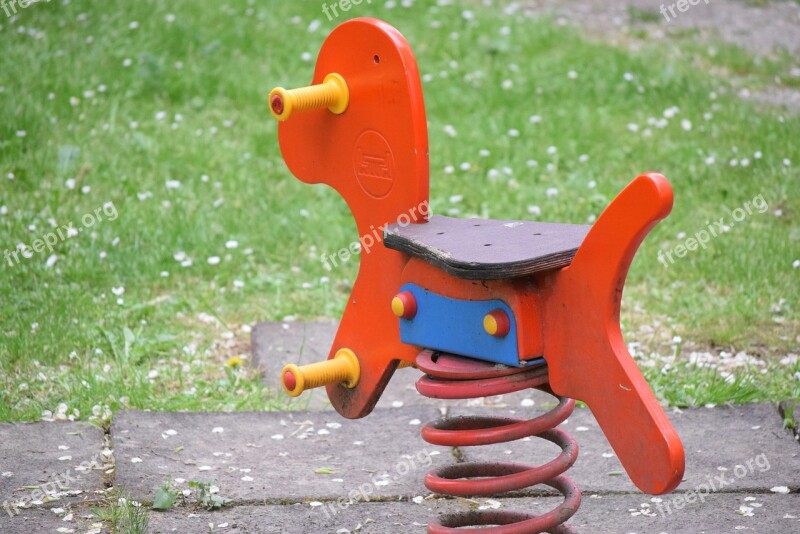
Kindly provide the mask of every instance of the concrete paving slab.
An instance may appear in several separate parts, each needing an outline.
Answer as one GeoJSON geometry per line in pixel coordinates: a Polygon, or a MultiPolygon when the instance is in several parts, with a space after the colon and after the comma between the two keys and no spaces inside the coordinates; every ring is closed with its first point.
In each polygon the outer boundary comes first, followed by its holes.
{"type": "Polygon", "coordinates": [[[601,496],[597,498],[588,497],[584,499],[585,506],[580,509],[571,523],[582,533],[613,534],[655,533],[672,534],[732,534],[742,532],[757,534],[787,534],[800,532],[800,494],[783,495],[750,493],[746,494],[715,494],[688,503],[677,495],[659,497],[662,502],[654,502],[651,496],[601,496]]]}
{"type": "Polygon", "coordinates": [[[83,422],[60,422],[52,423],[38,422],[34,423],[0,423],[0,504],[13,513],[28,506],[41,506],[62,507],[65,502],[75,502],[98,499],[96,492],[104,491],[103,476],[104,457],[101,452],[104,447],[104,435],[102,430],[83,422]]]}
{"type": "Polygon", "coordinates": [[[11,517],[5,513],[0,514],[0,531],[4,534],[43,534],[47,533],[58,534],[104,534],[112,532],[97,519],[88,507],[72,507],[68,506],[61,511],[57,508],[55,513],[53,509],[35,508],[21,510],[19,514],[11,517]]]}
{"type": "MultiPolygon", "coordinates": [[[[151,517],[151,529],[154,534],[170,534],[176,532],[219,532],[272,534],[291,532],[343,534],[353,532],[371,534],[424,533],[427,522],[444,512],[474,509],[481,506],[506,508],[537,513],[546,512],[558,505],[561,499],[542,497],[527,499],[425,500],[418,504],[411,502],[361,502],[339,506],[334,502],[288,505],[242,506],[211,513],[181,509],[163,513],[154,513],[151,517]]],[[[583,504],[570,523],[576,531],[585,534],[661,533],[666,534],[731,534],[743,531],[755,534],[797,533],[800,529],[800,495],[726,494],[705,496],[704,502],[689,503],[679,509],[667,509],[664,502],[652,502],[648,496],[624,495],[584,496],[583,504]]]]}
{"type": "MultiPolygon", "coordinates": [[[[788,473],[800,472],[800,449],[791,439],[791,434],[783,429],[781,417],[774,407],[767,405],[733,407],[721,407],[671,411],[670,416],[684,442],[687,454],[687,470],[683,486],[693,487],[710,478],[723,477],[720,483],[736,492],[779,485],[797,484],[788,473]]],[[[263,370],[266,380],[277,385],[280,370],[286,361],[303,364],[325,358],[336,331],[337,324],[333,322],[309,323],[261,323],[253,331],[254,359],[263,370]]],[[[579,460],[571,473],[584,490],[636,491],[626,474],[621,475],[622,467],[589,411],[579,409],[565,426],[575,436],[581,448],[579,460]]],[[[378,406],[394,406],[424,403],[447,408],[453,414],[471,413],[486,408],[497,414],[532,417],[554,405],[553,397],[537,391],[528,391],[484,400],[455,402],[426,399],[415,391],[414,384],[420,373],[414,369],[402,369],[395,374],[378,406]]],[[[494,460],[503,458],[543,463],[559,454],[556,446],[538,439],[484,448],[466,449],[467,459],[494,460]]],[[[311,409],[328,405],[324,390],[317,390],[303,394],[312,396],[311,409]]]]}
{"type": "Polygon", "coordinates": [[[160,486],[170,476],[176,480],[176,486],[185,490],[187,482],[216,480],[222,494],[239,502],[281,501],[287,499],[334,499],[361,488],[375,496],[419,495],[423,493],[422,477],[431,465],[444,465],[452,462],[448,449],[438,449],[424,443],[419,436],[421,423],[436,418],[440,412],[429,406],[377,410],[367,419],[347,420],[332,412],[202,413],[154,413],[124,412],[117,415],[111,429],[116,461],[116,485],[122,487],[138,500],[151,501],[154,487],[160,486]]]}
{"type": "MultiPolygon", "coordinates": [[[[117,462],[117,483],[139,500],[151,500],[153,489],[170,476],[177,479],[179,488],[191,480],[216,480],[224,495],[239,502],[278,502],[282,499],[335,499],[363,487],[374,496],[389,497],[426,495],[421,479],[430,466],[453,463],[452,449],[425,444],[419,435],[421,424],[437,418],[440,412],[429,406],[411,406],[394,409],[378,409],[365,419],[350,421],[330,412],[205,414],[128,412],[117,415],[112,430],[117,462]]],[[[711,489],[728,492],[765,491],[781,485],[800,492],[800,448],[782,427],[771,406],[755,405],[726,408],[685,410],[672,416],[687,450],[687,475],[679,490],[689,491],[709,485],[711,489]]],[[[577,437],[582,450],[575,467],[569,473],[583,491],[636,492],[588,410],[580,409],[563,425],[577,437]]],[[[467,461],[507,460],[541,465],[558,454],[556,445],[534,439],[486,447],[464,448],[463,453],[467,461]]]]}
{"type": "MultiPolygon", "coordinates": [[[[251,336],[253,365],[261,370],[265,383],[276,388],[280,388],[280,371],[286,363],[302,365],[325,360],[336,333],[338,322],[315,322],[272,322],[260,323],[255,326],[251,336]]],[[[454,405],[483,406],[496,408],[513,407],[532,402],[553,406],[552,397],[535,389],[517,393],[486,398],[453,402],[425,398],[417,392],[414,384],[422,374],[414,368],[404,368],[396,371],[376,407],[392,407],[411,404],[427,404],[435,406],[454,405]]],[[[305,393],[296,399],[286,397],[289,409],[310,410],[332,409],[323,387],[305,393]]]]}
{"type": "MultiPolygon", "coordinates": [[[[723,491],[754,491],[786,486],[800,491],[800,448],[789,431],[783,429],[781,418],[772,405],[742,405],[742,406],[688,409],[670,412],[669,416],[683,442],[686,454],[686,474],[679,490],[688,491],[704,484],[721,487],[723,491]]],[[[576,409],[572,416],[562,425],[578,442],[580,449],[578,461],[569,473],[583,491],[636,491],[591,413],[588,409],[576,409]]],[[[485,447],[474,447],[463,449],[466,461],[482,461],[503,459],[525,463],[542,464],[557,456],[560,450],[555,444],[532,438],[528,441],[520,441],[485,447]]],[[[500,415],[520,417],[531,412],[527,410],[492,410],[500,415]]],[[[452,414],[467,413],[464,409],[455,408],[452,414]]]]}

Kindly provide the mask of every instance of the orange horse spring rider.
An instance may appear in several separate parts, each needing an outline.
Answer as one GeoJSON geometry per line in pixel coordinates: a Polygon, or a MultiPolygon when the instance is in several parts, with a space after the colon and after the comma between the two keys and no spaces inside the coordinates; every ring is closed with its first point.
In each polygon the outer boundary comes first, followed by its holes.
{"type": "Polygon", "coordinates": [[[310,388],[325,386],[331,403],[344,418],[368,416],[398,366],[414,366],[423,372],[416,389],[425,396],[447,399],[476,398],[538,387],[560,399],[556,409],[530,420],[477,416],[438,421],[424,426],[421,436],[430,443],[447,446],[471,446],[499,443],[535,436],[559,444],[563,453],[543,466],[509,463],[464,463],[428,472],[424,484],[435,493],[462,496],[494,495],[545,483],[565,496],[563,503],[542,516],[517,511],[485,510],[444,516],[427,528],[430,533],[453,532],[464,526],[482,526],[491,533],[571,532],[565,522],[579,509],[580,491],[563,473],[577,460],[576,440],[557,426],[569,416],[577,398],[588,405],[632,481],[645,493],[660,494],[674,490],[684,475],[684,452],[680,439],[627,350],[621,334],[619,316],[622,290],[633,255],[651,228],[671,211],[673,196],[667,179],[653,172],[638,176],[615,198],[591,227],[582,225],[452,218],[428,215],[429,165],[426,117],[417,65],[409,44],[395,28],[377,19],[361,18],[341,23],[326,39],[319,54],[311,86],[293,90],[273,89],[269,96],[269,109],[279,121],[279,144],[288,169],[304,183],[326,183],[341,193],[355,219],[362,244],[378,242],[360,257],[359,271],[327,360],[302,367],[287,364],[282,373],[283,388],[293,397],[310,388]]]}

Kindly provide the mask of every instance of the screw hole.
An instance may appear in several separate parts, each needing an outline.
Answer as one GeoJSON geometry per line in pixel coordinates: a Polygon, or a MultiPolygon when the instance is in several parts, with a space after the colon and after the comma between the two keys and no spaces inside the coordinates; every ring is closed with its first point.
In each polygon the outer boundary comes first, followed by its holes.
{"type": "Polygon", "coordinates": [[[446,233],[444,232],[439,232],[435,235],[443,235],[446,233]]]}
{"type": "Polygon", "coordinates": [[[542,235],[541,233],[534,233],[533,235],[537,236],[542,235]]]}
{"type": "Polygon", "coordinates": [[[475,224],[472,226],[476,227],[480,227],[482,225],[478,224],[475,224]]]}
{"type": "Polygon", "coordinates": [[[485,244],[482,246],[487,247],[491,246],[491,244],[485,244]]]}
{"type": "Polygon", "coordinates": [[[374,54],[373,60],[375,64],[379,64],[380,62],[380,56],[376,54],[375,56],[374,54]]]}

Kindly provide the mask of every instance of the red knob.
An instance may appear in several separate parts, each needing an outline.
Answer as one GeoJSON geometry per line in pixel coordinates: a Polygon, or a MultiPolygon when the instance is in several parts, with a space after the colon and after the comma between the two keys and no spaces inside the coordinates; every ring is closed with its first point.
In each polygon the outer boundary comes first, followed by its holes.
{"type": "Polygon", "coordinates": [[[403,291],[395,296],[392,300],[391,305],[393,313],[400,318],[407,319],[411,319],[417,314],[417,304],[414,295],[409,291],[403,291]]]}
{"type": "Polygon", "coordinates": [[[511,322],[506,312],[501,309],[495,309],[488,313],[484,318],[483,324],[486,332],[495,337],[505,337],[510,332],[511,322]]]}
{"type": "Polygon", "coordinates": [[[290,391],[294,391],[297,385],[296,377],[292,372],[287,370],[284,374],[283,381],[286,388],[290,391]]]}

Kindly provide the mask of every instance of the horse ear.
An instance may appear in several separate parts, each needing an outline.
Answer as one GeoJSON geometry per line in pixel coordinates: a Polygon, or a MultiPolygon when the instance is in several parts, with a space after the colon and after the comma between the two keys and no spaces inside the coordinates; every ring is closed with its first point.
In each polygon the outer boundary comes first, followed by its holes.
{"type": "Polygon", "coordinates": [[[282,153],[288,167],[297,178],[306,183],[325,183],[335,188],[350,206],[360,230],[394,221],[397,216],[427,199],[429,172],[427,126],[420,80],[416,62],[409,44],[395,28],[377,19],[360,18],[348,21],[335,28],[322,45],[317,61],[312,84],[320,84],[329,73],[338,73],[345,80],[349,94],[348,108],[339,115],[327,109],[317,109],[296,114],[279,124],[279,139],[282,153]],[[384,160],[386,166],[379,180],[362,167],[363,159],[371,156],[384,160]]]}

